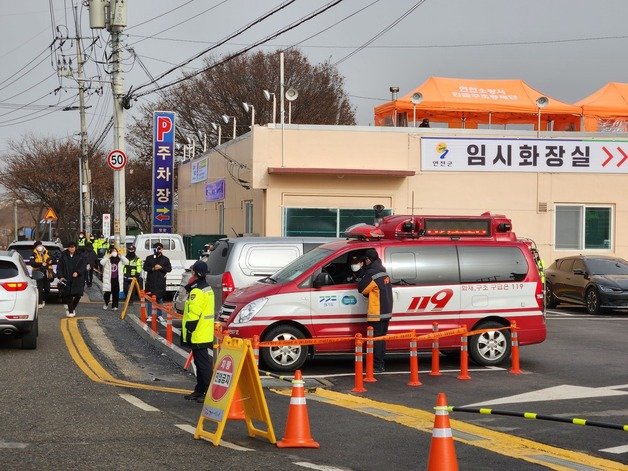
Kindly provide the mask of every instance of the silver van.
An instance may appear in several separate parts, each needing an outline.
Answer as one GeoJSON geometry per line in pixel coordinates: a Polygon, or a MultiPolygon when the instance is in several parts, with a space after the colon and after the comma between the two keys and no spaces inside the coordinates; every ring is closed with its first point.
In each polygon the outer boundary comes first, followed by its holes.
{"type": "MultiPolygon", "coordinates": [[[[208,254],[203,254],[200,259],[206,262],[208,266],[207,282],[212,287],[215,297],[215,315],[219,311],[223,301],[235,289],[247,286],[258,280],[271,275],[298,257],[318,246],[339,239],[323,237],[236,237],[218,239],[208,254]]],[[[173,299],[174,306],[177,311],[183,312],[184,304],[187,297],[187,293],[184,288],[191,275],[191,270],[187,269],[182,278],[180,286],[173,299]]]]}

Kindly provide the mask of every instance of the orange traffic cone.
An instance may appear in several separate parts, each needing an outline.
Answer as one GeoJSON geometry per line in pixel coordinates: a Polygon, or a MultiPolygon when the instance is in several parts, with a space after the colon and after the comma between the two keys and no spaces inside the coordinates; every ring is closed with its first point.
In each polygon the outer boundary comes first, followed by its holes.
{"type": "Polygon", "coordinates": [[[228,415],[228,420],[245,420],[245,413],[244,409],[242,405],[242,399],[238,388],[236,386],[236,390],[234,394],[231,405],[228,415]]]}
{"type": "Polygon", "coordinates": [[[288,415],[287,419],[285,436],[281,441],[277,442],[277,446],[281,448],[291,447],[302,448],[320,448],[319,442],[314,441],[311,435],[304,391],[304,380],[303,382],[301,371],[297,369],[292,384],[292,390],[288,415]]]}
{"type": "Polygon", "coordinates": [[[439,393],[437,399],[437,404],[435,408],[435,418],[428,460],[428,471],[459,471],[448,414],[446,397],[444,393],[439,393]]]}

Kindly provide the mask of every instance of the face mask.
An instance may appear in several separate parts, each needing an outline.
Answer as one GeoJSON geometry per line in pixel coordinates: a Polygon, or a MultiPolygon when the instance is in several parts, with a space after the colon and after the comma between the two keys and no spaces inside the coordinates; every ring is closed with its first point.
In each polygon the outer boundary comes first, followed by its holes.
{"type": "Polygon", "coordinates": [[[154,249],[154,254],[157,255],[159,255],[161,251],[161,249],[157,248],[154,249]]]}
{"type": "Polygon", "coordinates": [[[84,238],[85,237],[84,234],[80,234],[79,237],[80,238],[84,238]]]}
{"type": "Polygon", "coordinates": [[[114,252],[111,252],[111,257],[117,257],[118,253],[116,251],[112,251],[114,252]]]}
{"type": "Polygon", "coordinates": [[[128,255],[131,256],[135,256],[135,251],[128,251],[128,255]]]}
{"type": "Polygon", "coordinates": [[[358,271],[362,268],[362,264],[360,263],[356,264],[352,264],[351,266],[351,270],[354,272],[356,272],[358,271]]]}
{"type": "Polygon", "coordinates": [[[44,247],[43,246],[39,246],[35,249],[39,252],[43,252],[44,251],[44,247]]]}

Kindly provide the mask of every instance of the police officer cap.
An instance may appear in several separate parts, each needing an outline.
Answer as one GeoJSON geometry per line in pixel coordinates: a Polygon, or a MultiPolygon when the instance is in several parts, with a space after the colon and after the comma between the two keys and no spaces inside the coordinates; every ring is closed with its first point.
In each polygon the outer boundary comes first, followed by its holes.
{"type": "Polygon", "coordinates": [[[136,251],[136,247],[134,245],[130,245],[128,248],[129,253],[130,252],[134,252],[136,251]]]}
{"type": "Polygon", "coordinates": [[[366,250],[364,256],[370,260],[371,262],[375,261],[379,259],[377,252],[375,249],[370,248],[366,250]]]}
{"type": "Polygon", "coordinates": [[[353,254],[352,256],[351,254],[350,260],[352,263],[356,263],[363,262],[364,260],[364,255],[358,254],[353,254]]]}
{"type": "Polygon", "coordinates": [[[206,263],[202,261],[196,261],[192,267],[192,271],[199,277],[204,277],[207,275],[208,271],[208,267],[206,263]]]}

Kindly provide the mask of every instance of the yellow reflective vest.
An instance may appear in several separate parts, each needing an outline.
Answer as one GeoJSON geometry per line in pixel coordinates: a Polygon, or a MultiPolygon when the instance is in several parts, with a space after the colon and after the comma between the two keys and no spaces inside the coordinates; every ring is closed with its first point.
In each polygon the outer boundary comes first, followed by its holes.
{"type": "Polygon", "coordinates": [[[213,344],[214,334],[214,295],[211,287],[207,287],[203,289],[193,288],[190,292],[188,298],[185,303],[182,321],[181,344],[192,348],[211,348],[213,344]]]}

